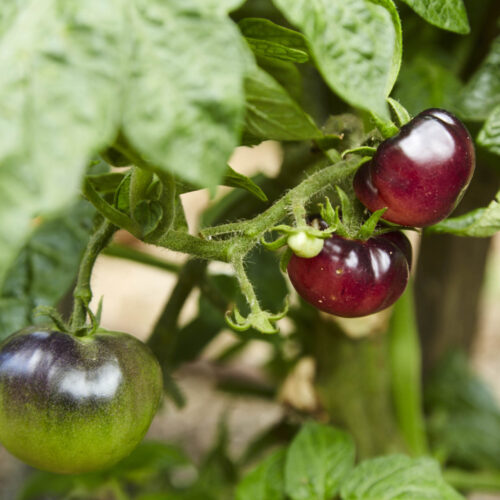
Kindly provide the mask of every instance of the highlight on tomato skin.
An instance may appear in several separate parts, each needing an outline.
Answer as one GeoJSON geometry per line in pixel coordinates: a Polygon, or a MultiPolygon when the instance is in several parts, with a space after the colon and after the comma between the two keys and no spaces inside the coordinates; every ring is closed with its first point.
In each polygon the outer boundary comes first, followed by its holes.
{"type": "Polygon", "coordinates": [[[354,190],[360,201],[372,212],[385,207],[384,219],[404,226],[425,227],[436,223],[450,215],[461,199],[471,180],[475,167],[475,152],[472,138],[463,123],[450,113],[444,110],[433,108],[422,112],[401,128],[399,133],[381,143],[371,161],[361,166],[354,177],[354,190]]]}
{"type": "Polygon", "coordinates": [[[162,389],[162,376],[160,366],[149,348],[134,337],[125,333],[100,330],[86,337],[78,337],[59,331],[37,327],[29,327],[12,335],[0,344],[0,442],[11,453],[33,467],[61,474],[83,473],[107,468],[128,455],[144,436],[159,405],[162,389]]]}
{"type": "Polygon", "coordinates": [[[307,259],[292,255],[287,268],[288,274],[292,284],[302,298],[318,309],[327,313],[343,317],[360,317],[377,312],[390,306],[401,296],[408,282],[411,263],[411,246],[405,235],[400,232],[390,232],[364,241],[347,239],[338,235],[333,235],[325,241],[323,249],[320,254],[313,258],[307,259]]]}

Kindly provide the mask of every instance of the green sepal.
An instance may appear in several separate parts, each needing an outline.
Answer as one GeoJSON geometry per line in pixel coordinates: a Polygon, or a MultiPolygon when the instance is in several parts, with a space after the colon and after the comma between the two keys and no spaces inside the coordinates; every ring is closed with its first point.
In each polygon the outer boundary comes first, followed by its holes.
{"type": "Polygon", "coordinates": [[[259,310],[250,313],[246,318],[241,314],[236,306],[234,308],[232,312],[230,311],[226,312],[225,319],[227,324],[236,331],[241,332],[253,328],[264,334],[274,334],[280,332],[274,323],[285,316],[288,311],[288,301],[286,301],[284,308],[280,313],[272,313],[268,311],[259,310]],[[234,315],[234,319],[230,317],[232,313],[234,315]]]}
{"type": "Polygon", "coordinates": [[[34,310],[34,316],[44,316],[50,318],[53,322],[57,329],[63,332],[68,332],[68,327],[61,315],[54,307],[40,305],[42,306],[37,306],[34,310]]]}
{"type": "Polygon", "coordinates": [[[260,241],[263,246],[269,250],[274,251],[279,249],[286,245],[288,238],[287,234],[279,237],[273,241],[269,242],[265,239],[265,236],[262,236],[260,241]]]}
{"type": "Polygon", "coordinates": [[[284,273],[286,273],[289,262],[293,254],[293,251],[288,247],[287,247],[280,257],[280,261],[279,266],[280,264],[280,270],[284,273]]]}
{"type": "Polygon", "coordinates": [[[399,126],[400,127],[407,123],[411,120],[411,116],[405,107],[398,101],[394,99],[389,97],[387,100],[399,126]]]}
{"type": "Polygon", "coordinates": [[[373,157],[373,156],[377,150],[378,149],[370,146],[359,146],[361,147],[357,147],[349,149],[348,149],[342,152],[341,157],[343,159],[349,154],[359,154],[365,156],[373,157]]]}
{"type": "Polygon", "coordinates": [[[378,223],[383,215],[386,211],[387,207],[378,210],[372,213],[368,219],[364,223],[359,230],[358,235],[360,239],[365,240],[371,237],[375,233],[375,229],[378,223]]]}

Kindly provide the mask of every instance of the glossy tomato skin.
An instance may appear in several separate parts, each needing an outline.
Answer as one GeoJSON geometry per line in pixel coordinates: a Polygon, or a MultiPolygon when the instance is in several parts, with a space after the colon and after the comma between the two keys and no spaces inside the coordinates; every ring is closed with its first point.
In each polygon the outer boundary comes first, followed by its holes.
{"type": "MultiPolygon", "coordinates": [[[[403,292],[407,284],[409,276],[409,264],[405,252],[398,243],[392,242],[392,232],[365,241],[348,239],[334,234],[325,241],[322,252],[314,258],[307,259],[292,255],[287,270],[292,284],[302,298],[322,311],[342,317],[358,317],[374,313],[388,307],[396,301],[403,292]]],[[[406,238],[403,234],[399,233],[394,239],[406,238]]]]}
{"type": "Polygon", "coordinates": [[[160,367],[150,350],[138,340],[128,334],[101,330],[90,336],[79,338],[69,334],[42,328],[33,327],[21,331],[7,338],[0,346],[0,443],[15,456],[37,468],[58,473],[79,473],[106,468],[128,455],[144,436],[158,407],[162,391],[162,379],[160,367]]]}
{"type": "Polygon", "coordinates": [[[371,212],[388,206],[383,218],[394,223],[409,226],[422,227],[434,224],[447,217],[459,202],[472,177],[475,166],[475,154],[473,142],[466,128],[456,117],[444,110],[430,109],[421,113],[401,128],[398,134],[381,143],[371,162],[363,164],[355,175],[354,186],[357,197],[371,212]]]}

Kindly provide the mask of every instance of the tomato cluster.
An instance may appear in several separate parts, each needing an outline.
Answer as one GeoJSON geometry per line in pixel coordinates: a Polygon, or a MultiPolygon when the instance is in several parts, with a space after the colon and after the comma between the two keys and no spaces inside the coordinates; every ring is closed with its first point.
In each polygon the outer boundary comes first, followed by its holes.
{"type": "MultiPolygon", "coordinates": [[[[475,165],[475,154],[472,140],[465,126],[455,117],[445,110],[429,109],[421,113],[401,128],[397,135],[381,143],[371,161],[363,165],[356,174],[354,180],[354,190],[360,201],[371,211],[386,208],[383,219],[405,226],[423,227],[436,223],[449,215],[460,200],[471,179],[475,165]]],[[[405,290],[411,265],[411,246],[405,235],[399,231],[392,231],[365,240],[345,238],[336,234],[325,240],[322,251],[313,258],[304,258],[294,254],[289,262],[287,270],[291,281],[300,296],[320,310],[343,317],[356,317],[373,313],[392,305],[405,290]]]]}

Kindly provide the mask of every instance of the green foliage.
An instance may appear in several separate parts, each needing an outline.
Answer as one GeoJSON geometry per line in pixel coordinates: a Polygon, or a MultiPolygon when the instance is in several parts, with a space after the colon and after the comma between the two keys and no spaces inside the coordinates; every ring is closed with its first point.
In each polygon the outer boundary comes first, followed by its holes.
{"type": "Polygon", "coordinates": [[[428,22],[440,28],[461,34],[469,34],[470,28],[463,0],[402,0],[413,9],[428,22]]]}
{"type": "Polygon", "coordinates": [[[395,81],[400,67],[402,46],[400,21],[392,0],[379,0],[375,2],[367,0],[354,0],[347,2],[340,0],[319,0],[315,2],[291,0],[275,0],[275,4],[282,10],[284,16],[292,23],[300,28],[309,42],[316,64],[326,81],[337,94],[353,106],[387,116],[386,96],[390,93],[395,81]]]}
{"type": "Polygon", "coordinates": [[[66,207],[74,201],[87,161],[92,153],[106,145],[114,136],[119,118],[119,87],[126,53],[123,49],[124,26],[122,1],[114,0],[108,8],[97,0],[69,4],[55,0],[43,0],[35,6],[28,4],[28,8],[19,8],[17,17],[10,11],[11,21],[1,40],[3,50],[0,51],[0,93],[3,105],[0,121],[0,282],[4,279],[6,271],[32,230],[30,222],[34,216],[51,214],[66,207]]]}
{"type": "Polygon", "coordinates": [[[33,233],[8,271],[1,290],[0,307],[0,339],[28,325],[40,322],[47,322],[47,318],[36,318],[33,311],[36,306],[55,306],[69,290],[76,276],[81,256],[89,237],[95,211],[87,203],[78,202],[65,215],[44,221],[40,225],[33,233]]]}
{"type": "Polygon", "coordinates": [[[460,216],[446,219],[433,226],[426,229],[426,231],[436,233],[448,233],[460,236],[477,237],[489,237],[500,231],[500,192],[498,192],[495,199],[487,207],[477,209],[460,216]]]}
{"type": "Polygon", "coordinates": [[[244,110],[243,82],[244,62],[244,49],[242,40],[236,27],[226,16],[211,12],[210,5],[217,6],[214,1],[201,12],[184,7],[180,3],[157,0],[138,0],[134,20],[134,58],[131,64],[131,76],[127,86],[123,125],[127,137],[137,151],[163,168],[200,187],[217,185],[224,176],[227,160],[238,141],[244,110]]]}
{"type": "Polygon", "coordinates": [[[485,120],[489,116],[493,109],[500,105],[500,37],[497,37],[493,42],[489,52],[487,56],[467,84],[457,99],[457,106],[464,118],[479,121],[485,120]]]}
{"type": "Polygon", "coordinates": [[[463,497],[450,487],[443,479],[437,462],[428,458],[412,459],[403,455],[390,455],[367,460],[358,465],[351,473],[343,484],[341,492],[342,500],[420,500],[424,499],[433,500],[463,500],[463,497]]]}
{"type": "Polygon", "coordinates": [[[492,152],[500,156],[500,104],[492,112],[489,116],[477,139],[478,143],[480,144],[492,152]]]}
{"type": "Polygon", "coordinates": [[[292,500],[329,500],[339,491],[341,482],[353,465],[355,452],[353,440],[349,435],[336,429],[311,422],[305,425],[290,445],[287,455],[285,467],[285,490],[292,500]]]}
{"type": "Polygon", "coordinates": [[[297,63],[303,63],[309,61],[307,42],[301,33],[277,25],[266,19],[256,18],[244,18],[239,24],[240,29],[255,55],[272,59],[297,63]]]}
{"type": "Polygon", "coordinates": [[[500,451],[498,445],[500,441],[500,408],[489,388],[469,368],[465,355],[456,353],[447,357],[435,371],[426,385],[425,396],[426,407],[430,415],[429,422],[433,445],[437,452],[446,457],[450,463],[470,468],[500,469],[500,451]]]}
{"type": "Polygon", "coordinates": [[[302,140],[318,138],[322,135],[310,116],[306,114],[279,83],[265,71],[256,66],[252,70],[247,72],[245,78],[246,112],[245,123],[247,134],[259,139],[292,140],[302,140]]]}
{"type": "Polygon", "coordinates": [[[236,491],[236,500],[253,500],[257,499],[276,500],[285,500],[284,489],[284,471],[286,454],[285,450],[278,450],[264,460],[240,482],[236,491]]]}
{"type": "Polygon", "coordinates": [[[354,467],[354,444],[349,435],[332,427],[315,423],[306,423],[295,437],[287,450],[280,450],[272,454],[240,481],[236,493],[236,500],[243,500],[257,498],[265,500],[329,500],[338,496],[343,500],[446,500],[463,500],[463,497],[447,484],[443,478],[437,462],[429,458],[413,458],[403,455],[389,455],[367,460],[354,467]]]}
{"type": "Polygon", "coordinates": [[[462,87],[460,80],[448,69],[430,55],[431,54],[420,55],[402,67],[394,94],[408,109],[413,116],[426,108],[436,107],[445,109],[449,109],[454,107],[457,95],[460,91],[462,87]]]}

